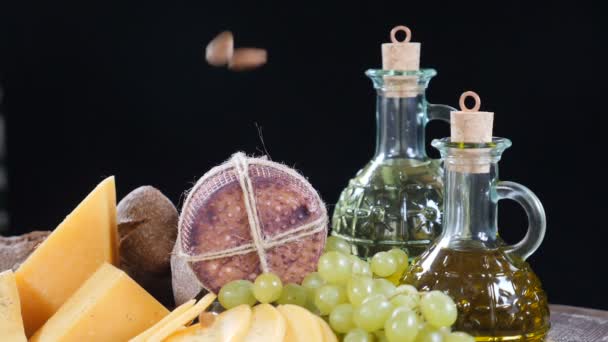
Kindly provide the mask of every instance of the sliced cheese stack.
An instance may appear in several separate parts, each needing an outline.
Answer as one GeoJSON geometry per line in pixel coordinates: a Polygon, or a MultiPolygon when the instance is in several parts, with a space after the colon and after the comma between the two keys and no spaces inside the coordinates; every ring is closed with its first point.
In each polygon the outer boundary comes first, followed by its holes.
{"type": "Polygon", "coordinates": [[[21,298],[21,305],[26,334],[30,336],[48,320],[81,285],[105,262],[116,264],[118,259],[117,251],[116,204],[115,183],[113,177],[109,177],[100,183],[29,257],[20,267],[15,274],[18,288],[21,298]]]}
{"type": "Polygon", "coordinates": [[[24,331],[20,305],[20,300],[13,272],[8,270],[0,273],[0,337],[3,342],[26,342],[27,340],[24,331]]]}
{"type": "Polygon", "coordinates": [[[169,314],[168,310],[125,273],[110,264],[104,263],[65,303],[35,334],[30,340],[30,342],[111,341],[125,341],[137,335],[169,314]]]}
{"type": "Polygon", "coordinates": [[[217,297],[213,294],[208,294],[196,303],[195,305],[194,300],[188,301],[177,308],[162,320],[134,338],[129,341],[132,342],[162,342],[169,336],[178,331],[183,329],[185,325],[189,324],[198,316],[208,308],[217,297]]]}
{"type": "MultiPolygon", "coordinates": [[[[185,329],[177,331],[167,338],[165,342],[300,342],[338,342],[337,337],[325,321],[304,308],[294,305],[281,305],[276,308],[269,304],[259,304],[252,309],[247,305],[241,305],[223,312],[217,316],[212,324],[208,326],[203,326],[195,324],[185,329]]],[[[153,340],[141,340],[151,342],[153,340]]]]}
{"type": "MultiPolygon", "coordinates": [[[[165,342],[242,342],[248,331],[251,324],[252,309],[247,305],[240,305],[222,313],[218,316],[212,325],[208,327],[203,327],[198,324],[192,326],[169,337],[165,342]]],[[[276,340],[266,339],[267,342],[273,342],[276,340]]]]}

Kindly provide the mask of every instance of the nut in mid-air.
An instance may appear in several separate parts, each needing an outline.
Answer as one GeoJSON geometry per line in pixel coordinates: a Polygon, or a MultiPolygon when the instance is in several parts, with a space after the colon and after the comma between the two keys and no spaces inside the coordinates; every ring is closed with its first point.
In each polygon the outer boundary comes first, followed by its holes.
{"type": "Polygon", "coordinates": [[[218,67],[227,65],[230,70],[237,71],[242,71],[254,69],[263,65],[267,62],[267,53],[266,49],[248,47],[244,48],[234,48],[234,38],[232,32],[228,31],[223,31],[210,41],[206,48],[205,55],[207,61],[210,65],[218,67]]]}

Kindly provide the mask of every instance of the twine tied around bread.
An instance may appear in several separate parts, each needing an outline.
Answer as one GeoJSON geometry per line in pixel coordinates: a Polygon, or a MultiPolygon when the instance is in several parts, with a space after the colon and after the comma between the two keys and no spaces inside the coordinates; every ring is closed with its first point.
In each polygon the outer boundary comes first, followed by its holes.
{"type": "MultiPolygon", "coordinates": [[[[276,246],[301,239],[324,230],[328,223],[327,215],[324,213],[317,219],[293,229],[279,233],[269,237],[264,237],[262,228],[257,209],[254,188],[249,173],[250,160],[259,165],[271,167],[298,179],[302,176],[288,167],[260,158],[250,159],[242,152],[237,152],[227,162],[211,170],[207,175],[216,175],[221,172],[232,168],[237,175],[238,181],[243,194],[243,200],[246,211],[252,242],[224,250],[192,255],[185,253],[182,249],[181,237],[182,229],[190,230],[195,218],[193,212],[187,212],[184,218],[185,222],[180,222],[179,227],[177,256],[187,262],[196,262],[216,259],[257,252],[262,272],[270,272],[265,251],[276,246]]],[[[203,184],[209,177],[203,177],[197,183],[188,197],[184,206],[191,200],[201,201],[197,198],[192,198],[193,193],[199,184],[203,184]]],[[[323,204],[320,210],[325,210],[323,204]]]]}

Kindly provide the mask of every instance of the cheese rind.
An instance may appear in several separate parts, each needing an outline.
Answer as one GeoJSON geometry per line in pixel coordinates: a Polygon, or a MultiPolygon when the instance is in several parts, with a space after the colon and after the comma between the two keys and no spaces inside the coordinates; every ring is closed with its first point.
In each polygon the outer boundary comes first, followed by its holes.
{"type": "Polygon", "coordinates": [[[27,340],[25,336],[21,313],[20,300],[14,275],[11,269],[0,273],[0,339],[4,342],[26,342],[27,340]]]}
{"type": "Polygon", "coordinates": [[[109,264],[105,263],[99,268],[31,338],[29,342],[54,342],[58,341],[67,342],[85,341],[89,342],[116,341],[125,341],[137,335],[169,314],[168,310],[141,287],[124,272],[109,264]]]}
{"type": "Polygon", "coordinates": [[[64,220],[28,258],[19,268],[15,274],[18,288],[21,295],[21,306],[26,334],[30,336],[48,320],[81,285],[105,262],[116,264],[118,260],[116,217],[116,201],[115,182],[113,177],[109,177],[100,183],[64,220]]]}

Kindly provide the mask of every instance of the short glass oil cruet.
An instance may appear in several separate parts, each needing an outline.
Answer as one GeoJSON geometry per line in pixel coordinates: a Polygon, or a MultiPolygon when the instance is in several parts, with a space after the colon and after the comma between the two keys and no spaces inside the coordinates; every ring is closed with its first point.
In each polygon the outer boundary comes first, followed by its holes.
{"type": "Polygon", "coordinates": [[[397,247],[408,251],[409,256],[419,255],[441,231],[443,190],[441,169],[438,161],[429,158],[425,151],[425,126],[431,120],[439,119],[449,121],[451,106],[427,104],[425,92],[431,78],[437,74],[434,69],[419,69],[420,43],[410,43],[411,32],[406,26],[396,26],[391,32],[391,43],[382,44],[383,70],[371,69],[365,73],[372,81],[377,93],[376,115],[377,125],[376,151],[371,161],[350,180],[336,204],[332,220],[332,235],[345,239],[353,246],[353,254],[364,258],[372,256],[377,252],[397,247]],[[398,41],[395,35],[401,31],[405,32],[405,41],[398,41]]]}
{"type": "Polygon", "coordinates": [[[433,141],[432,145],[441,152],[445,171],[445,195],[443,231],[430,248],[414,260],[408,272],[404,275],[402,282],[414,285],[421,290],[441,290],[454,298],[458,308],[458,319],[453,328],[470,333],[479,341],[543,341],[550,326],[547,298],[536,275],[524,260],[537,250],[544,236],[546,224],[544,210],[538,198],[527,188],[517,183],[498,181],[498,163],[502,153],[512,144],[508,139],[492,137],[493,112],[479,112],[479,97],[474,92],[465,92],[460,100],[461,111],[451,112],[451,137],[433,141]],[[527,213],[529,222],[528,230],[523,240],[514,245],[508,245],[500,239],[497,230],[497,200],[512,199],[521,205],[527,213]],[[463,102],[469,95],[475,99],[477,105],[469,111],[463,102]]]}

